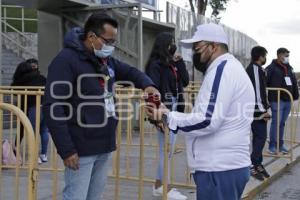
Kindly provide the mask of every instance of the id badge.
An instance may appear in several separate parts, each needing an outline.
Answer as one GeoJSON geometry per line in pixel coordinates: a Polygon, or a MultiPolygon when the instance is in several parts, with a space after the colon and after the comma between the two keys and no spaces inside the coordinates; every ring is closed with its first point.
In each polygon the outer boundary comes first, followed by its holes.
{"type": "Polygon", "coordinates": [[[111,117],[115,116],[115,105],[114,101],[113,94],[109,92],[107,92],[105,96],[105,100],[104,98],[105,103],[106,117],[111,117]]]}
{"type": "Polygon", "coordinates": [[[292,83],[290,77],[286,76],[285,78],[285,82],[287,86],[292,86],[292,83]]]}

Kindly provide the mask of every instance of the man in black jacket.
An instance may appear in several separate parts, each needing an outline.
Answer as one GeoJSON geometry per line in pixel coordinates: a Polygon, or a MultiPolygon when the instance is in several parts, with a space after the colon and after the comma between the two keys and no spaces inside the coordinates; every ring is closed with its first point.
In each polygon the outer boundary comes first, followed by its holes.
{"type": "Polygon", "coordinates": [[[152,86],[154,85],[150,78],[135,68],[128,65],[111,57],[116,42],[118,22],[106,14],[102,13],[97,13],[90,16],[85,25],[84,29],[78,28],[73,29],[65,36],[64,48],[54,59],[50,65],[48,71],[48,76],[45,91],[45,102],[43,109],[47,124],[59,154],[64,161],[65,167],[65,187],[63,191],[63,200],[99,200],[106,182],[107,172],[109,168],[109,160],[111,156],[111,152],[116,149],[116,138],[117,114],[115,110],[113,89],[115,81],[131,81],[138,88],[144,89],[146,93],[160,93],[152,86]]]}
{"type": "Polygon", "coordinates": [[[262,66],[266,63],[266,59],[267,51],[264,47],[256,46],[251,51],[251,62],[246,70],[250,78],[255,90],[256,102],[254,116],[254,120],[251,126],[252,131],[253,135],[251,160],[252,164],[251,169],[251,175],[259,180],[263,181],[264,179],[269,177],[268,173],[265,169],[262,164],[263,158],[263,149],[266,141],[267,135],[267,121],[269,120],[270,116],[267,111],[269,107],[267,98],[266,89],[266,74],[262,66]]]}
{"type": "MultiPolygon", "coordinates": [[[[276,91],[270,91],[268,96],[271,108],[272,114],[272,121],[270,129],[270,135],[269,152],[272,154],[276,154],[278,149],[277,150],[277,146],[279,147],[279,151],[284,154],[288,154],[288,150],[284,147],[284,143],[283,139],[285,123],[287,119],[291,109],[291,101],[290,97],[287,93],[283,92],[280,93],[280,98],[278,103],[278,92],[276,91]],[[279,145],[277,142],[277,123],[279,123],[279,145]],[[277,114],[279,112],[279,122],[277,119],[277,114]],[[279,103],[279,111],[278,109],[278,105],[279,103]]],[[[277,51],[277,59],[273,60],[271,64],[267,68],[267,87],[283,88],[288,90],[293,96],[293,100],[298,100],[299,96],[298,88],[296,78],[292,68],[289,63],[289,51],[285,48],[279,48],[277,51]]]]}

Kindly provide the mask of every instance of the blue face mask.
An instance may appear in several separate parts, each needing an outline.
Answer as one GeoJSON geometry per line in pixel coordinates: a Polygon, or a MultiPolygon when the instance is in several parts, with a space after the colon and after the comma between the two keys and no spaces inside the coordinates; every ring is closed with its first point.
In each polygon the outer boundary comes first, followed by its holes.
{"type": "Polygon", "coordinates": [[[285,64],[289,64],[289,57],[284,57],[284,59],[283,63],[285,64]]]}
{"type": "Polygon", "coordinates": [[[108,45],[104,44],[103,45],[103,46],[101,50],[98,50],[94,48],[94,53],[97,57],[102,58],[106,58],[110,56],[111,56],[114,51],[115,47],[113,46],[108,45]]]}

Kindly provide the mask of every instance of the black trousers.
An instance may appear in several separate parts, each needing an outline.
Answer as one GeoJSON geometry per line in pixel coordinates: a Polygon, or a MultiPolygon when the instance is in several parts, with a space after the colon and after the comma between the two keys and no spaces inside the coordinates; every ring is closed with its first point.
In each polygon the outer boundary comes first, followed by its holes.
{"type": "Polygon", "coordinates": [[[251,126],[252,130],[253,137],[252,144],[252,152],[251,157],[252,165],[258,165],[262,164],[263,158],[263,154],[262,156],[264,146],[266,141],[267,135],[267,123],[266,121],[262,119],[263,120],[254,120],[251,126]]]}

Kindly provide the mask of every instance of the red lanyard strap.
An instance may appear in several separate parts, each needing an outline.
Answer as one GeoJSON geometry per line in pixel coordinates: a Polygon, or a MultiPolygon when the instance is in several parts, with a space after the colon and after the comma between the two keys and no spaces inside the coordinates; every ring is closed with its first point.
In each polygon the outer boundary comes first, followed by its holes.
{"type": "Polygon", "coordinates": [[[285,75],[286,76],[288,76],[288,70],[287,66],[286,66],[282,64],[278,61],[276,62],[284,69],[285,75]]]}
{"type": "Polygon", "coordinates": [[[178,80],[178,76],[177,71],[175,66],[171,65],[170,65],[172,72],[176,79],[177,82],[178,80]]]}

